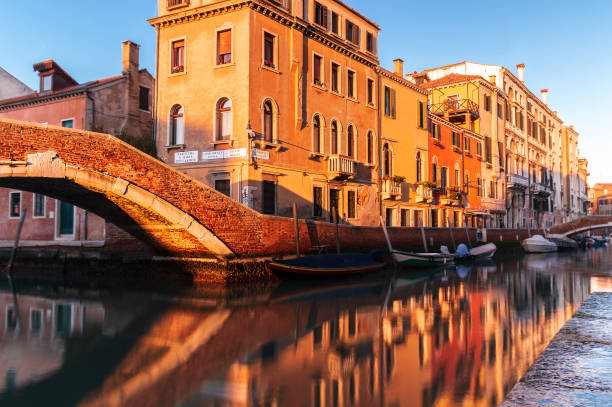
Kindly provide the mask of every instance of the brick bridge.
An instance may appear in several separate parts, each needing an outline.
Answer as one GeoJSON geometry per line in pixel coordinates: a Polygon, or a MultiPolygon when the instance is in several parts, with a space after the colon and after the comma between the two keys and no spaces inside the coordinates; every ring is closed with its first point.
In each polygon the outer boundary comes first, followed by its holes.
{"type": "Polygon", "coordinates": [[[568,236],[584,232],[605,228],[612,228],[612,216],[588,216],[563,224],[555,226],[550,229],[550,233],[555,234],[560,234],[568,236]]]}
{"type": "Polygon", "coordinates": [[[287,229],[288,236],[283,236],[288,244],[293,237],[291,221],[262,215],[214,190],[110,135],[16,121],[0,120],[0,186],[39,193],[71,203],[100,216],[152,247],[156,252],[186,256],[206,256],[222,258],[257,256],[287,250],[279,230],[287,229]]]}

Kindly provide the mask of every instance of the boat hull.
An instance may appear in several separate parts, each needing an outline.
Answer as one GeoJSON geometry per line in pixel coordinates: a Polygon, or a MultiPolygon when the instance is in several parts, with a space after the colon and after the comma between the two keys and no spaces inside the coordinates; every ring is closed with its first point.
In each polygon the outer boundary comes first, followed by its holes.
{"type": "Polygon", "coordinates": [[[522,246],[526,253],[549,253],[556,252],[558,249],[556,245],[554,246],[545,244],[531,243],[523,243],[522,246]]]}
{"type": "Polygon", "coordinates": [[[356,274],[360,274],[381,269],[385,266],[385,263],[374,260],[370,255],[360,254],[343,254],[337,255],[325,254],[323,255],[310,256],[289,260],[285,260],[271,261],[267,263],[268,268],[274,272],[304,276],[314,276],[318,277],[329,276],[336,276],[356,274]]]}
{"type": "Polygon", "coordinates": [[[415,253],[410,253],[394,251],[392,254],[393,259],[398,263],[404,266],[418,268],[428,268],[441,267],[454,264],[454,257],[452,256],[437,254],[415,253]]]}

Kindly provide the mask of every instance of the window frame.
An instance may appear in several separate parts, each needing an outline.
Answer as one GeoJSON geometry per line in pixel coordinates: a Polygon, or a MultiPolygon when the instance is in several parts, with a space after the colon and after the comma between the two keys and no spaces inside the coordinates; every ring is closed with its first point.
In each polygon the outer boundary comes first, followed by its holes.
{"type": "Polygon", "coordinates": [[[69,118],[61,119],[60,122],[60,126],[64,128],[74,129],[75,122],[75,118],[73,117],[69,118]],[[67,122],[71,122],[73,126],[69,127],[66,126],[63,124],[67,122]]]}
{"type": "Polygon", "coordinates": [[[9,196],[8,215],[9,219],[20,219],[21,215],[23,211],[23,199],[22,192],[20,191],[9,191],[9,196]],[[12,212],[12,196],[14,195],[18,195],[19,197],[19,211],[17,215],[13,215],[12,212]]]}
{"type": "Polygon", "coordinates": [[[311,84],[319,89],[326,90],[326,85],[324,79],[326,74],[325,69],[325,58],[324,56],[313,51],[312,54],[313,67],[312,72],[312,80],[311,84]],[[316,59],[318,58],[320,59],[319,66],[319,80],[315,76],[315,71],[314,67],[316,66],[316,59]]]}
{"type": "Polygon", "coordinates": [[[143,86],[139,86],[139,110],[146,112],[151,112],[151,90],[149,87],[143,86]],[[142,92],[143,90],[147,90],[147,109],[143,109],[142,106],[143,97],[142,92]]]}
{"type": "Polygon", "coordinates": [[[334,60],[330,59],[330,84],[329,89],[331,93],[338,95],[342,95],[343,87],[343,83],[342,67],[339,63],[334,60]],[[334,68],[337,68],[336,72],[337,76],[335,79],[336,89],[334,89],[334,68]]]}
{"type": "Polygon", "coordinates": [[[324,141],[325,139],[324,134],[325,136],[325,121],[323,117],[320,113],[315,113],[312,118],[312,142],[311,153],[315,155],[321,155],[321,156],[325,155],[324,141]],[[315,139],[317,135],[315,135],[315,119],[318,119],[319,125],[318,137],[318,141],[319,151],[316,151],[315,146],[315,139]]]}
{"type": "Polygon", "coordinates": [[[214,143],[225,143],[233,141],[234,139],[233,135],[234,119],[233,115],[234,111],[234,105],[231,97],[223,96],[218,98],[215,104],[214,113],[215,122],[214,131],[214,143]],[[228,138],[220,138],[221,126],[221,114],[225,111],[229,111],[231,114],[231,133],[228,138]],[[221,110],[222,100],[224,105],[228,100],[231,105],[229,109],[221,110]]]}
{"type": "Polygon", "coordinates": [[[33,193],[32,196],[32,218],[35,219],[42,219],[47,217],[46,214],[47,214],[46,207],[47,202],[46,200],[46,196],[42,194],[33,193]],[[37,195],[42,197],[42,201],[43,215],[36,215],[36,210],[37,208],[36,203],[36,199],[37,195]]]}
{"type": "Polygon", "coordinates": [[[169,39],[169,56],[170,54],[169,63],[169,77],[174,76],[182,75],[186,74],[187,70],[186,68],[187,64],[187,52],[186,54],[187,37],[183,36],[169,39]],[[175,65],[174,44],[180,41],[183,41],[183,62],[181,70],[174,69],[180,67],[180,65],[175,65]]]}
{"type": "Polygon", "coordinates": [[[185,141],[185,108],[182,104],[178,103],[173,105],[172,104],[169,114],[170,122],[168,126],[168,136],[167,140],[168,146],[180,146],[184,145],[185,141]],[[178,109],[183,111],[180,115],[176,114],[176,117],[182,117],[182,138],[181,143],[179,143],[178,132],[174,127],[175,109],[178,113],[178,109]],[[174,141],[174,143],[171,142],[174,141]]]}
{"type": "Polygon", "coordinates": [[[374,78],[367,76],[366,79],[366,105],[373,108],[376,106],[376,82],[374,78]],[[370,94],[370,82],[371,84],[371,95],[370,94]],[[371,96],[371,100],[370,101],[370,96],[371,96]]]}
{"type": "Polygon", "coordinates": [[[263,68],[277,72],[279,71],[279,47],[278,43],[279,39],[279,35],[266,29],[262,29],[262,66],[263,68]],[[272,56],[273,60],[271,64],[267,64],[266,55],[266,35],[271,36],[273,40],[272,48],[272,56]]]}
{"type": "MultiPolygon", "coordinates": [[[[213,66],[217,68],[221,68],[230,66],[235,65],[235,54],[234,50],[235,38],[235,33],[234,26],[230,24],[216,28],[214,36],[215,40],[215,51],[214,55],[215,61],[213,66]],[[230,62],[220,63],[219,44],[219,34],[226,31],[230,31],[230,62]]],[[[222,55],[227,55],[226,53],[222,55]]]]}
{"type": "Polygon", "coordinates": [[[327,32],[329,30],[330,16],[330,11],[328,7],[323,4],[318,2],[319,1],[314,1],[313,14],[313,23],[320,27],[324,28],[327,32]],[[320,18],[326,21],[318,21],[319,16],[317,12],[319,7],[323,12],[320,18]]]}
{"type": "Polygon", "coordinates": [[[352,220],[357,220],[358,218],[358,213],[357,206],[358,208],[357,199],[357,190],[352,188],[350,188],[346,190],[346,213],[347,219],[352,220]],[[353,206],[352,208],[354,213],[352,215],[354,216],[351,216],[351,204],[352,202],[353,206]],[[351,192],[353,195],[353,199],[350,199],[351,192]]]}
{"type": "Polygon", "coordinates": [[[341,124],[338,119],[334,118],[330,120],[330,146],[329,150],[331,155],[342,155],[342,137],[343,129],[341,124]],[[336,151],[334,154],[333,147],[333,138],[334,124],[336,124],[336,151]]]}
{"type": "Polygon", "coordinates": [[[325,210],[325,189],[323,185],[318,184],[314,183],[312,187],[313,200],[312,211],[312,217],[316,219],[320,219],[324,218],[325,210]],[[317,204],[316,199],[315,189],[318,189],[320,192],[320,205],[317,204]],[[317,216],[316,209],[319,209],[320,213],[317,216]]]}
{"type": "Polygon", "coordinates": [[[339,37],[341,37],[342,33],[341,22],[342,21],[341,16],[337,13],[331,10],[330,15],[329,31],[333,34],[339,37]],[[336,29],[338,30],[334,31],[334,16],[335,17],[336,29]]]}
{"type": "Polygon", "coordinates": [[[346,137],[347,151],[346,156],[354,161],[358,161],[358,136],[357,127],[352,123],[347,124],[346,137]],[[349,134],[352,129],[352,139],[353,137],[352,143],[350,143],[349,134]],[[349,154],[350,151],[353,154],[349,154]]]}

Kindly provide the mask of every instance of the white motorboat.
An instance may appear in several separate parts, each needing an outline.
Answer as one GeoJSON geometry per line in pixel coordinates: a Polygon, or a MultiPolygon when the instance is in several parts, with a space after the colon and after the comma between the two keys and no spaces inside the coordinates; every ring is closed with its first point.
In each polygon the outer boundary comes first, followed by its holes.
{"type": "Polygon", "coordinates": [[[547,239],[540,235],[534,235],[533,237],[526,239],[522,242],[522,246],[524,250],[528,253],[546,253],[555,252],[558,250],[558,246],[553,242],[547,239]]]}
{"type": "Polygon", "coordinates": [[[554,243],[558,246],[558,250],[570,250],[578,248],[578,243],[574,240],[563,235],[555,234],[550,234],[546,236],[546,240],[547,239],[554,243]]]}

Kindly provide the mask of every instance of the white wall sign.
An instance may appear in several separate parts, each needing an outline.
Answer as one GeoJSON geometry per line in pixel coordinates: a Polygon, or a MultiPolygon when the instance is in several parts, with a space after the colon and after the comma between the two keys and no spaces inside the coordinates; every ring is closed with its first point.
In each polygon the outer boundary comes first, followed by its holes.
{"type": "Polygon", "coordinates": [[[234,158],[240,158],[247,157],[247,148],[241,148],[239,149],[218,150],[212,151],[206,151],[202,152],[202,160],[212,160],[234,158]]]}
{"type": "Polygon", "coordinates": [[[193,163],[197,163],[198,161],[198,152],[199,151],[196,150],[192,151],[188,151],[176,152],[174,156],[174,160],[175,164],[193,163]]]}
{"type": "Polygon", "coordinates": [[[270,159],[270,153],[271,152],[258,149],[254,149],[253,151],[252,149],[252,157],[259,159],[268,160],[270,159]]]}

